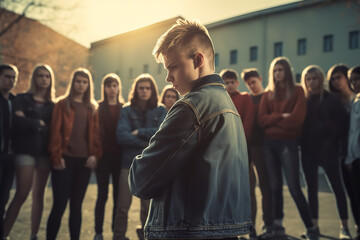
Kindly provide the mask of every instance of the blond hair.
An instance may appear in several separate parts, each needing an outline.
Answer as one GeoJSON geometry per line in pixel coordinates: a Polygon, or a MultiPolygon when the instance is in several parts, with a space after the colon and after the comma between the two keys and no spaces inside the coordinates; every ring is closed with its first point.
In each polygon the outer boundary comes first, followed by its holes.
{"type": "Polygon", "coordinates": [[[55,79],[54,74],[52,69],[49,65],[45,64],[39,64],[35,66],[32,72],[30,82],[30,86],[28,92],[28,93],[35,94],[38,89],[38,87],[36,83],[36,78],[39,71],[41,69],[48,71],[48,72],[50,76],[50,86],[49,86],[45,96],[47,101],[52,102],[56,101],[55,100],[55,79]]]}
{"type": "Polygon", "coordinates": [[[203,54],[205,54],[209,60],[209,63],[212,70],[215,70],[214,57],[215,53],[213,44],[208,31],[205,26],[196,20],[178,19],[175,24],[158,39],[156,44],[153,50],[153,55],[158,63],[164,63],[164,56],[166,56],[169,50],[174,49],[181,49],[186,48],[188,49],[187,53],[190,58],[194,57],[197,52],[201,49],[204,50],[203,54]]]}
{"type": "Polygon", "coordinates": [[[319,66],[315,65],[309,65],[302,71],[301,78],[301,84],[302,86],[306,97],[309,97],[310,93],[308,91],[306,84],[306,75],[309,74],[314,73],[320,80],[322,84],[322,87],[320,95],[320,99],[322,99],[323,95],[324,87],[324,83],[325,75],[323,71],[319,66]]]}

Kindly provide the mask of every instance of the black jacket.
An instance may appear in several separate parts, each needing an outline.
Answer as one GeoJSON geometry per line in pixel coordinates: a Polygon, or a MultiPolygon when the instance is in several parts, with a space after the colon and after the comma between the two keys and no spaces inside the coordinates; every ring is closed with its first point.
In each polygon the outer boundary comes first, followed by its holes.
{"type": "Polygon", "coordinates": [[[322,100],[319,95],[311,96],[307,102],[307,114],[303,126],[301,142],[302,151],[306,155],[310,154],[311,155],[321,162],[329,159],[338,158],[341,153],[341,144],[346,138],[348,127],[348,115],[345,108],[338,97],[326,91],[324,91],[322,100]]]}
{"type": "Polygon", "coordinates": [[[10,93],[9,98],[8,100],[4,98],[2,94],[0,92],[0,153],[3,154],[11,154],[12,152],[12,123],[13,101],[14,97],[15,96],[10,93]]]}
{"type": "Polygon", "coordinates": [[[28,154],[34,156],[48,156],[48,147],[50,131],[50,127],[51,119],[54,103],[52,102],[46,102],[43,107],[37,107],[36,104],[37,104],[33,97],[30,93],[23,93],[16,96],[14,100],[14,112],[19,111],[23,111],[26,117],[20,117],[14,114],[14,148],[15,154],[28,154]],[[43,120],[45,123],[45,127],[40,127],[40,120],[43,120]]]}

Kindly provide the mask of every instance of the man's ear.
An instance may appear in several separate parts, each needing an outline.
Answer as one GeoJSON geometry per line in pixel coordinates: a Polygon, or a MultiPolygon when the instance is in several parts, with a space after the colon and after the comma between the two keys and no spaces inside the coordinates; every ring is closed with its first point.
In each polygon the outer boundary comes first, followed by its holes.
{"type": "Polygon", "coordinates": [[[197,52],[194,57],[194,67],[195,69],[198,68],[202,67],[204,64],[205,59],[204,55],[200,52],[197,52]]]}

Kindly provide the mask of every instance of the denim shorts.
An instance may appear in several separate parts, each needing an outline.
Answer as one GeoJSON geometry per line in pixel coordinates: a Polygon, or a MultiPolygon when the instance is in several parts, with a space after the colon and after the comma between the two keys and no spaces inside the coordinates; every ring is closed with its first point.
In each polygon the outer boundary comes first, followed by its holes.
{"type": "Polygon", "coordinates": [[[15,165],[16,167],[25,166],[32,166],[46,169],[50,169],[50,159],[47,157],[35,157],[30,155],[24,154],[18,154],[14,156],[15,161],[15,165]]]}

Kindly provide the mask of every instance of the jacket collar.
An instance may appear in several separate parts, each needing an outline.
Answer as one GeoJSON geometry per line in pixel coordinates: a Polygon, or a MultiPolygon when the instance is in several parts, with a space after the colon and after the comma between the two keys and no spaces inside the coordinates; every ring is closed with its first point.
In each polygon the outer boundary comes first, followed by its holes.
{"type": "Polygon", "coordinates": [[[194,84],[192,89],[191,92],[197,91],[198,89],[208,85],[215,85],[222,86],[225,90],[226,88],[225,83],[222,79],[218,74],[211,74],[198,79],[194,81],[194,84]]]}
{"type": "Polygon", "coordinates": [[[1,92],[0,94],[0,99],[4,100],[13,100],[15,96],[16,95],[13,95],[10,91],[9,96],[9,97],[10,98],[6,99],[5,98],[1,92]]]}

